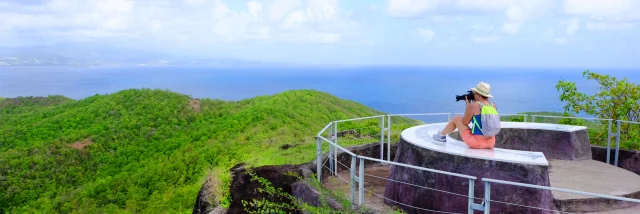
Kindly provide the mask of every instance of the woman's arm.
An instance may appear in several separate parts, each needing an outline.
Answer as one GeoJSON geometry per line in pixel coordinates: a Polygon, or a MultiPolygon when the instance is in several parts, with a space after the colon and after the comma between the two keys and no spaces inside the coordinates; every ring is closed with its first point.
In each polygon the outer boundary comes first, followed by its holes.
{"type": "Polygon", "coordinates": [[[468,125],[466,124],[470,124],[471,121],[473,116],[473,108],[476,106],[478,106],[478,104],[474,102],[475,103],[470,103],[467,101],[466,100],[466,105],[464,114],[462,120],[463,124],[468,125]]]}

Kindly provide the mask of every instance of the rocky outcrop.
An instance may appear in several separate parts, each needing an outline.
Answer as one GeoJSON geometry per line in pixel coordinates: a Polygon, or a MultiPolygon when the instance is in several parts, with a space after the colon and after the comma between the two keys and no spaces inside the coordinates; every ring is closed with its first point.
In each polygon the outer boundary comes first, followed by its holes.
{"type": "MultiPolygon", "coordinates": [[[[445,171],[470,175],[478,178],[474,186],[474,195],[478,198],[484,198],[484,184],[479,179],[490,178],[545,186],[549,186],[548,167],[477,159],[437,152],[416,146],[401,139],[396,152],[394,161],[401,163],[445,171]]],[[[411,168],[392,166],[389,179],[426,187],[427,188],[418,188],[396,182],[388,182],[385,191],[385,197],[398,202],[421,208],[447,212],[466,213],[468,201],[467,195],[469,190],[468,179],[417,170],[411,168]],[[440,191],[450,192],[455,194],[444,193],[440,191]]],[[[553,209],[553,198],[550,191],[506,185],[492,184],[491,189],[491,199],[498,201],[548,209],[553,209]]],[[[511,206],[500,203],[491,203],[491,213],[544,213],[539,210],[516,206],[511,206]]],[[[399,205],[392,201],[386,200],[387,204],[401,208],[408,213],[432,213],[430,212],[399,205]]],[[[475,203],[481,203],[477,199],[475,203]]]]}
{"type": "Polygon", "coordinates": [[[205,183],[206,184],[202,186],[197,195],[196,202],[192,213],[195,214],[208,214],[209,212],[217,207],[217,205],[211,204],[212,203],[208,200],[207,191],[208,185],[205,183]]]}
{"type": "MultiPolygon", "coordinates": [[[[618,167],[628,170],[639,175],[640,175],[640,151],[631,150],[619,149],[618,163],[618,167]]],[[[593,156],[593,160],[601,161],[606,163],[607,151],[607,147],[596,146],[592,146],[591,149],[593,156]]],[[[610,152],[610,164],[614,164],[615,160],[615,147],[613,141],[610,152]]]]}
{"type": "MultiPolygon", "coordinates": [[[[222,210],[209,203],[206,198],[206,183],[200,191],[196,200],[193,213],[246,213],[242,201],[251,201],[254,199],[267,199],[273,202],[278,202],[289,203],[289,199],[283,198],[257,191],[261,186],[259,182],[251,179],[250,171],[254,173],[256,177],[262,177],[271,183],[274,188],[281,188],[284,193],[294,196],[296,199],[313,206],[325,205],[335,210],[345,210],[346,208],[335,199],[325,194],[321,194],[318,190],[309,185],[313,173],[316,173],[316,159],[310,163],[298,165],[263,166],[249,169],[243,164],[239,164],[230,169],[232,176],[232,180],[230,191],[232,202],[228,210],[222,210]],[[296,173],[298,177],[288,175],[288,173],[296,173]]],[[[365,155],[371,157],[380,157],[380,143],[372,143],[363,145],[346,148],[357,155],[365,155]]],[[[345,165],[350,166],[351,156],[343,152],[338,152],[337,157],[338,161],[345,165]]],[[[323,156],[322,161],[325,167],[322,168],[322,180],[325,181],[329,172],[328,168],[329,164],[326,156],[323,156]]],[[[338,171],[346,170],[347,168],[338,163],[338,171]]],[[[391,146],[391,154],[394,154],[396,146],[391,146]]],[[[291,210],[290,213],[300,213],[300,211],[295,210],[291,210]]],[[[359,209],[355,204],[351,209],[359,209]]],[[[386,144],[383,155],[386,157],[386,144]]]]}
{"type": "MultiPolygon", "coordinates": [[[[264,188],[257,180],[253,179],[248,170],[241,164],[231,169],[232,175],[232,182],[230,190],[232,201],[228,210],[227,213],[231,214],[240,213],[246,213],[243,201],[250,202],[254,200],[266,199],[275,203],[291,203],[290,199],[276,195],[270,195],[264,192],[257,191],[258,188],[264,188]]],[[[267,179],[275,189],[282,189],[283,192],[290,194],[292,193],[292,185],[298,181],[298,178],[287,174],[289,173],[293,173],[299,176],[303,176],[303,174],[309,174],[308,172],[304,172],[310,170],[307,165],[284,165],[280,166],[264,166],[251,169],[255,176],[267,179]]],[[[302,213],[296,210],[288,210],[287,213],[302,213]]]]}
{"type": "Polygon", "coordinates": [[[338,201],[333,198],[329,197],[326,195],[323,196],[318,190],[312,187],[303,181],[298,181],[292,185],[292,195],[304,202],[310,205],[318,207],[323,205],[323,202],[325,202],[332,208],[336,210],[343,210],[344,208],[338,201]]]}
{"type": "MultiPolygon", "coordinates": [[[[504,128],[496,136],[496,143],[495,147],[500,148],[525,151],[533,151],[542,152],[548,160],[552,159],[565,160],[587,160],[592,159],[591,146],[589,140],[588,134],[586,130],[573,131],[573,132],[536,129],[504,128]]],[[[457,131],[449,135],[453,138],[461,140],[457,131]]]]}

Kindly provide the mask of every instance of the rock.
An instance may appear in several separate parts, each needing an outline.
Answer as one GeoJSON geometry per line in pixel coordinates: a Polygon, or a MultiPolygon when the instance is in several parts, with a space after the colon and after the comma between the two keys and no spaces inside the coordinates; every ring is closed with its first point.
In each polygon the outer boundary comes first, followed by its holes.
{"type": "MultiPolygon", "coordinates": [[[[316,159],[310,163],[298,165],[266,166],[257,167],[253,169],[256,175],[262,177],[271,182],[274,187],[278,188],[282,188],[283,192],[290,194],[299,200],[312,205],[316,205],[321,204],[321,200],[327,201],[329,206],[337,210],[344,210],[341,204],[336,200],[325,195],[320,196],[319,191],[305,183],[312,179],[312,174],[316,172],[316,159]],[[293,172],[301,176],[305,180],[299,180],[295,177],[285,174],[289,172],[293,172]]],[[[289,202],[288,200],[284,200],[270,196],[264,193],[259,193],[256,188],[261,187],[257,181],[252,181],[249,174],[247,174],[247,168],[244,162],[231,167],[232,181],[230,191],[232,202],[226,213],[245,213],[242,201],[252,201],[254,198],[259,200],[265,198],[278,202],[289,202]]],[[[358,155],[365,155],[371,157],[380,157],[380,143],[372,143],[346,148],[358,155]]],[[[202,188],[196,200],[193,213],[205,213],[211,210],[225,212],[221,208],[211,207],[207,207],[207,203],[202,200],[203,190],[202,188]]],[[[340,151],[337,155],[340,162],[350,167],[351,155],[340,151]]],[[[328,157],[324,156],[322,160],[326,167],[322,167],[323,181],[327,179],[329,163],[325,161],[328,157]]],[[[395,154],[396,146],[392,144],[391,149],[391,154],[395,154]]],[[[348,169],[343,166],[339,164],[338,171],[348,169]]],[[[386,144],[383,156],[387,157],[386,148],[386,144]]],[[[350,208],[353,209],[359,209],[358,205],[350,208]]],[[[367,213],[374,213],[374,211],[368,210],[367,213]]],[[[373,163],[366,161],[368,166],[373,163]]],[[[300,213],[296,211],[291,213],[300,213]]]]}
{"type": "Polygon", "coordinates": [[[334,199],[321,194],[321,193],[303,181],[298,181],[292,185],[292,193],[299,199],[303,202],[307,203],[316,207],[321,205],[326,204],[330,207],[336,210],[341,210],[345,208],[334,199]]]}
{"type": "MultiPolygon", "coordinates": [[[[401,139],[397,149],[394,161],[401,163],[474,176],[478,178],[474,186],[474,194],[476,198],[484,198],[484,183],[479,179],[488,178],[546,186],[549,186],[548,167],[540,166],[510,163],[470,158],[437,152],[416,146],[401,139]]],[[[462,213],[466,213],[468,201],[467,197],[469,188],[467,179],[403,167],[392,166],[389,179],[431,188],[427,189],[408,185],[396,182],[387,182],[385,190],[385,197],[389,199],[416,207],[439,211],[462,213]],[[439,191],[447,191],[458,195],[444,193],[439,191]]],[[[492,184],[491,189],[491,200],[495,200],[505,202],[547,209],[553,209],[553,198],[550,191],[506,185],[492,184]]],[[[491,206],[491,213],[546,213],[536,209],[514,206],[493,202],[491,206]]],[[[431,213],[397,204],[389,200],[384,200],[387,204],[401,208],[408,213],[431,213]]],[[[481,199],[476,199],[475,203],[481,203],[481,199]]]]}
{"type": "Polygon", "coordinates": [[[221,207],[216,207],[216,208],[211,211],[212,212],[206,213],[209,214],[224,214],[228,211],[227,210],[221,207]]]}
{"type": "MultiPolygon", "coordinates": [[[[548,160],[554,159],[563,160],[587,160],[592,159],[591,148],[587,131],[585,130],[573,131],[573,132],[536,129],[503,128],[496,137],[496,143],[495,147],[500,148],[516,150],[542,152],[548,160]]],[[[457,131],[449,135],[453,138],[461,140],[457,131]]]]}
{"type": "MultiPolygon", "coordinates": [[[[228,210],[227,213],[246,213],[242,201],[250,202],[254,199],[258,200],[265,199],[275,203],[292,203],[289,199],[257,191],[258,188],[263,188],[261,184],[256,180],[252,180],[252,178],[244,166],[239,166],[232,169],[232,182],[230,190],[232,201],[228,210]]],[[[256,176],[267,179],[275,189],[281,188],[284,193],[292,193],[292,184],[298,181],[298,178],[286,174],[289,173],[293,173],[302,176],[303,172],[301,168],[302,165],[284,165],[280,166],[265,166],[252,169],[256,176]]],[[[301,213],[291,209],[291,213],[301,213]]]]}
{"type": "Polygon", "coordinates": [[[205,188],[209,185],[206,184],[202,186],[197,195],[196,202],[192,213],[195,214],[207,214],[211,208],[211,207],[215,207],[217,205],[212,205],[207,198],[207,191],[209,191],[205,188]]]}
{"type": "Polygon", "coordinates": [[[293,147],[291,144],[285,144],[280,147],[281,149],[282,150],[286,150],[293,147]]]}

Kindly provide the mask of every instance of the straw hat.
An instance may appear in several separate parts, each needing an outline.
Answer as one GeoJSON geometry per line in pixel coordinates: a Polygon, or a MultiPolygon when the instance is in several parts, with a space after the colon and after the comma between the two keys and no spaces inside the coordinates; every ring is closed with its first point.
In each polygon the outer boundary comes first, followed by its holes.
{"type": "Polygon", "coordinates": [[[471,90],[476,92],[489,98],[490,98],[494,97],[490,94],[490,85],[486,83],[481,81],[476,87],[471,88],[471,90]]]}

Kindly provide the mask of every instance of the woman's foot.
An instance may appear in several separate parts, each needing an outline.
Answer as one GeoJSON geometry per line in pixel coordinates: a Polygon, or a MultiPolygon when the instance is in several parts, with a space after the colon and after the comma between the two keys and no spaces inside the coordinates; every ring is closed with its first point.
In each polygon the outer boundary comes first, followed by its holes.
{"type": "Polygon", "coordinates": [[[442,132],[440,131],[439,131],[433,135],[433,138],[438,141],[445,142],[446,142],[446,136],[444,135],[439,134],[442,132]]]}

